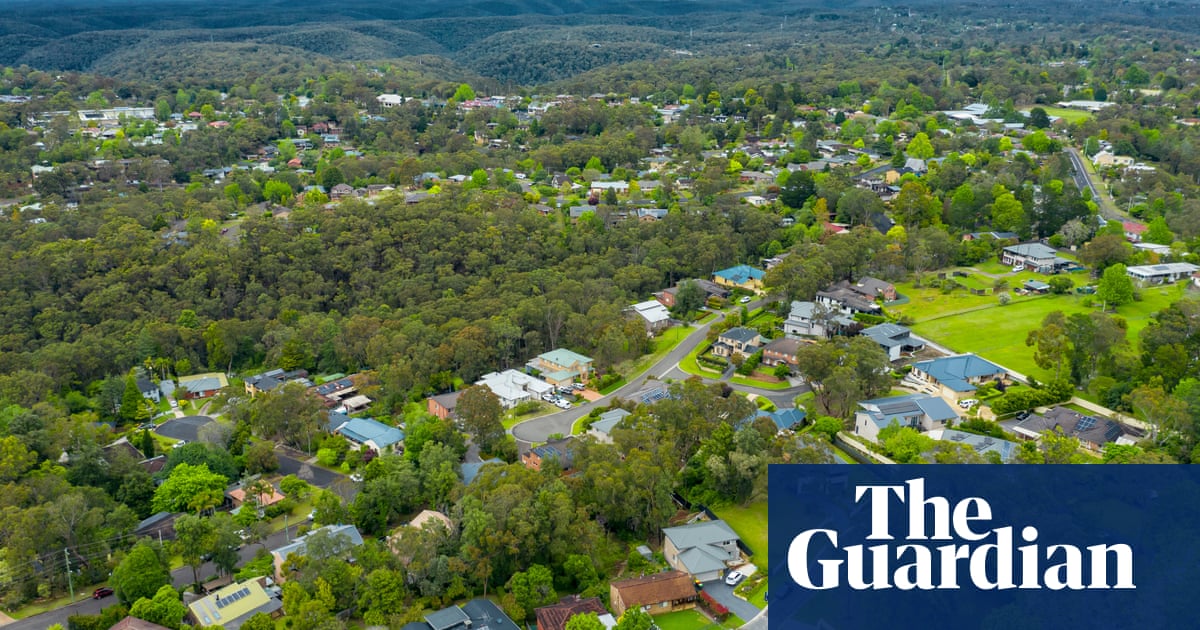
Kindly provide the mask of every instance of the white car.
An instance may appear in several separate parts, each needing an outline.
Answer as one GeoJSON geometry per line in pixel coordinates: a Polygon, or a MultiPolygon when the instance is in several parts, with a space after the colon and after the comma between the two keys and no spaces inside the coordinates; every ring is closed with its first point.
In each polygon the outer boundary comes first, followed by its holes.
{"type": "Polygon", "coordinates": [[[180,440],[171,446],[173,447],[171,448],[175,449],[179,448],[187,444],[187,440],[180,440]]]}
{"type": "Polygon", "coordinates": [[[748,296],[743,296],[739,301],[740,303],[745,304],[750,302],[752,297],[748,296]]]}
{"type": "Polygon", "coordinates": [[[360,473],[355,473],[350,475],[350,479],[355,482],[361,482],[363,481],[363,477],[360,473]]]}
{"type": "Polygon", "coordinates": [[[957,402],[958,406],[963,409],[970,409],[978,404],[980,402],[976,399],[964,399],[957,402]]]}
{"type": "Polygon", "coordinates": [[[565,400],[559,400],[556,404],[559,408],[564,409],[571,409],[571,403],[565,400]]]}
{"type": "Polygon", "coordinates": [[[735,570],[727,574],[725,578],[725,583],[731,586],[735,586],[741,582],[746,576],[735,570]]]}

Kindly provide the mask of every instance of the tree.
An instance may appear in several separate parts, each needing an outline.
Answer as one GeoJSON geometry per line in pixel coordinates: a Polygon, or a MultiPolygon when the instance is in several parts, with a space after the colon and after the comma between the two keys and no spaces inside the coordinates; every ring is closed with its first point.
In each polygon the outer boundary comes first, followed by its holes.
{"type": "Polygon", "coordinates": [[[165,559],[150,541],[144,539],[136,544],[120,562],[114,570],[110,581],[120,601],[128,603],[144,598],[152,598],[162,586],[170,584],[170,573],[165,559]]]}
{"type": "Polygon", "coordinates": [[[992,207],[991,218],[993,227],[1001,231],[1023,232],[1027,225],[1027,221],[1023,204],[1011,192],[1005,192],[995,198],[992,207]]]}
{"type": "Polygon", "coordinates": [[[245,466],[247,474],[260,474],[273,472],[279,468],[279,461],[277,456],[274,451],[274,443],[267,441],[258,441],[251,445],[245,452],[245,466]]]}
{"type": "Polygon", "coordinates": [[[180,628],[181,623],[188,610],[181,600],[179,594],[170,584],[160,587],[152,598],[139,598],[132,606],[129,613],[131,616],[175,630],[180,628]]]}
{"type": "Polygon", "coordinates": [[[473,100],[476,98],[476,93],[468,83],[462,83],[457,88],[452,98],[457,103],[473,100]]]}
{"type": "Polygon", "coordinates": [[[1174,236],[1168,226],[1164,217],[1158,216],[1150,222],[1143,238],[1144,242],[1166,245],[1170,245],[1174,240],[1174,236]]]}
{"type": "Polygon", "coordinates": [[[1133,301],[1134,286],[1131,279],[1127,274],[1125,264],[1117,263],[1105,269],[1097,288],[1097,296],[1103,301],[1105,310],[1109,307],[1115,308],[1133,301]]]}
{"type": "Polygon", "coordinates": [[[676,317],[683,319],[690,318],[692,314],[700,310],[705,304],[705,293],[698,283],[692,280],[686,280],[679,283],[675,298],[675,303],[672,310],[676,317]]]}
{"type": "Polygon", "coordinates": [[[870,398],[887,390],[890,384],[889,360],[879,345],[864,337],[844,338],[837,338],[803,346],[798,351],[799,371],[812,386],[816,395],[816,401],[826,415],[837,417],[847,416],[857,401],[870,398]]]}
{"type": "Polygon", "coordinates": [[[553,574],[547,567],[537,564],[532,564],[527,571],[513,574],[508,583],[508,587],[514,596],[517,603],[525,610],[525,620],[533,617],[535,608],[552,604],[556,602],[558,598],[553,586],[553,574]]]}
{"type": "Polygon", "coordinates": [[[780,191],[780,200],[789,207],[799,209],[816,193],[816,186],[812,174],[807,171],[800,171],[790,174],[786,183],[780,191]]]}
{"type": "Polygon", "coordinates": [[[912,139],[907,146],[905,150],[908,155],[923,160],[927,160],[935,156],[935,151],[929,138],[925,132],[918,132],[912,139]]]}
{"type": "Polygon", "coordinates": [[[565,630],[604,630],[605,626],[599,619],[596,613],[592,612],[584,614],[577,614],[570,618],[566,624],[565,630]]]}
{"type": "Polygon", "coordinates": [[[206,464],[195,466],[187,464],[180,464],[173,469],[167,479],[155,491],[152,506],[155,511],[177,512],[186,510],[197,513],[220,504],[223,498],[227,480],[224,476],[211,472],[206,464]]]}
{"type": "Polygon", "coordinates": [[[502,408],[498,397],[485,386],[477,385],[465,389],[457,402],[456,411],[463,429],[472,435],[474,441],[482,451],[490,453],[504,437],[505,431],[501,422],[502,408]]]}
{"type": "Polygon", "coordinates": [[[122,422],[131,422],[140,421],[149,417],[145,410],[143,402],[144,400],[137,385],[135,375],[131,371],[125,378],[119,416],[122,422]]]}
{"type": "Polygon", "coordinates": [[[1061,369],[1068,350],[1068,340],[1065,329],[1066,321],[1061,311],[1056,311],[1047,315],[1042,322],[1042,327],[1029,332],[1025,342],[1026,346],[1035,347],[1034,359],[1036,364],[1043,369],[1053,369],[1055,374],[1055,381],[1061,377],[1061,369]]]}
{"type": "Polygon", "coordinates": [[[187,514],[177,517],[174,526],[176,537],[173,546],[176,553],[180,555],[185,564],[191,567],[193,574],[193,584],[199,584],[198,570],[205,560],[205,556],[209,555],[214,545],[215,529],[212,522],[208,518],[187,514]]]}
{"type": "Polygon", "coordinates": [[[1103,233],[1097,235],[1090,241],[1083,246],[1079,256],[1081,262],[1098,270],[1102,270],[1108,266],[1117,263],[1125,263],[1131,255],[1131,248],[1122,234],[1115,234],[1103,233]]]}
{"type": "Polygon", "coordinates": [[[653,618],[639,607],[631,607],[624,612],[621,616],[616,627],[617,630],[649,630],[653,625],[653,618]]]}
{"type": "Polygon", "coordinates": [[[1029,126],[1035,129],[1042,129],[1049,128],[1051,123],[1046,110],[1040,107],[1035,107],[1030,110],[1029,126]]]}

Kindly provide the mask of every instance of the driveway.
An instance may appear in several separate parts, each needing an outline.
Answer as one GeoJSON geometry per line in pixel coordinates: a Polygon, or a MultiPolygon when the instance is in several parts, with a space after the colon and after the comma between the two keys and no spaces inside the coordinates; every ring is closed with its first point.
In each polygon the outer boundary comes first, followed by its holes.
{"type": "Polygon", "coordinates": [[[155,430],[159,434],[177,440],[186,440],[191,443],[199,440],[198,435],[200,428],[212,422],[212,417],[198,415],[196,416],[186,416],[173,419],[162,424],[155,430]]]}
{"type": "Polygon", "coordinates": [[[318,466],[309,464],[304,461],[276,451],[280,466],[278,473],[282,475],[294,475],[314,486],[322,488],[327,488],[347,477],[340,474],[318,466]]]}
{"type": "Polygon", "coordinates": [[[704,591],[744,621],[752,619],[759,614],[759,609],[745,600],[733,594],[734,587],[730,587],[721,580],[715,580],[701,584],[704,591]]]}

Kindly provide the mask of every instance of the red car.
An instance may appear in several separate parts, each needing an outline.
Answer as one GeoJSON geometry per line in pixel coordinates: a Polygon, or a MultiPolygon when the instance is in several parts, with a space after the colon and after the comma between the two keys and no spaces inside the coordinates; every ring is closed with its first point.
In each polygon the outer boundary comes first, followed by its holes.
{"type": "Polygon", "coordinates": [[[92,596],[93,599],[100,599],[114,594],[113,588],[105,586],[106,587],[100,587],[94,590],[92,596]]]}

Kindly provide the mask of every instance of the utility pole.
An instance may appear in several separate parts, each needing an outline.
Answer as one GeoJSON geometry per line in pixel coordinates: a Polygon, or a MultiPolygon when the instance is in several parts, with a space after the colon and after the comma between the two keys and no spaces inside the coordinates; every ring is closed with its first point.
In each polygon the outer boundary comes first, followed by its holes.
{"type": "Polygon", "coordinates": [[[73,579],[71,573],[69,552],[67,548],[64,548],[64,556],[66,561],[66,565],[68,580],[70,597],[70,601],[74,603],[73,579]]]}

